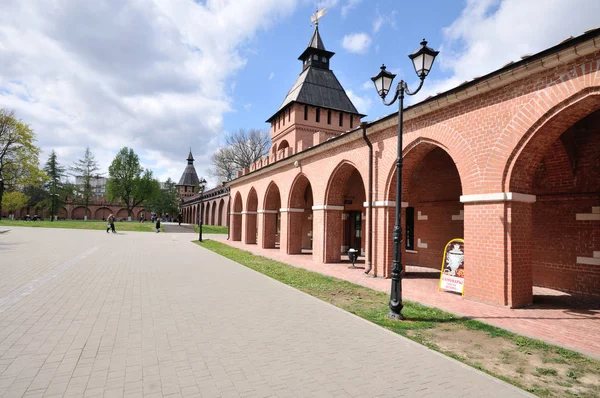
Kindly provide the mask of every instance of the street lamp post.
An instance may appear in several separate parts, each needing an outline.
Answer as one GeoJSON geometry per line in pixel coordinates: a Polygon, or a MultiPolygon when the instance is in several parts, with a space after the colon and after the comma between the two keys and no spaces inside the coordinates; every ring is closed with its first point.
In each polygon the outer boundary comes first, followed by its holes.
{"type": "Polygon", "coordinates": [[[427,47],[427,41],[423,40],[419,49],[409,56],[420,80],[420,84],[415,91],[410,91],[405,81],[400,79],[393,98],[389,103],[385,99],[390,90],[393,80],[396,75],[386,71],[386,67],[382,64],[380,73],[371,79],[385,106],[389,106],[399,99],[398,120],[397,158],[396,163],[396,191],[395,222],[393,234],[393,256],[391,277],[392,281],[389,305],[390,311],[386,317],[392,319],[401,320],[405,319],[401,312],[403,307],[402,298],[402,283],[401,276],[402,268],[400,243],[402,238],[401,219],[402,145],[403,123],[403,105],[404,95],[415,95],[422,87],[425,79],[431,69],[434,61],[439,52],[427,47]]]}
{"type": "Polygon", "coordinates": [[[52,198],[51,201],[51,222],[53,222],[55,217],[56,217],[55,212],[56,214],[56,197],[59,195],[56,193],[52,193],[50,194],[52,198]]]}
{"type": "Polygon", "coordinates": [[[199,230],[199,242],[203,242],[202,235],[203,211],[203,194],[207,181],[203,178],[201,178],[198,184],[199,188],[200,198],[200,212],[198,220],[199,230]]]}

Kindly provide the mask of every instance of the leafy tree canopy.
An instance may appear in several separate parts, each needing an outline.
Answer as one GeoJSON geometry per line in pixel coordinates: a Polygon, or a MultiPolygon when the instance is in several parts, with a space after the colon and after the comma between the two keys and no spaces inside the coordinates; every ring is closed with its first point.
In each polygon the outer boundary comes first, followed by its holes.
{"type": "Polygon", "coordinates": [[[138,155],[130,148],[124,147],[119,152],[109,167],[109,179],[107,185],[107,196],[108,200],[119,199],[127,209],[129,215],[131,218],[133,208],[141,205],[157,196],[160,190],[160,184],[154,179],[150,170],[141,168],[138,155]]]}

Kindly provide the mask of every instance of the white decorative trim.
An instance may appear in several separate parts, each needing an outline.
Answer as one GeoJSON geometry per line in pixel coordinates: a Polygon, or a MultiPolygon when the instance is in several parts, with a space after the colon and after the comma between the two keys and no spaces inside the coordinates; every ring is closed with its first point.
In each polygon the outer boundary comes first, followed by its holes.
{"type": "Polygon", "coordinates": [[[315,206],[312,206],[312,210],[344,210],[344,206],[328,205],[319,205],[315,206]]]}
{"type": "Polygon", "coordinates": [[[592,206],[592,212],[590,213],[580,213],[576,214],[576,220],[579,221],[600,221],[600,207],[596,206],[592,206]]]}
{"type": "Polygon", "coordinates": [[[243,211],[239,214],[247,214],[251,215],[256,214],[258,213],[255,211],[243,211]]]}
{"type": "Polygon", "coordinates": [[[459,200],[463,203],[484,202],[499,202],[510,201],[519,202],[532,203],[536,202],[536,196],[527,194],[512,192],[500,192],[498,193],[479,194],[465,195],[461,195],[459,200]]]}
{"type": "Polygon", "coordinates": [[[348,213],[342,213],[341,217],[344,221],[348,219],[348,213]]]}
{"type": "Polygon", "coordinates": [[[258,210],[257,213],[273,214],[277,214],[279,212],[276,210],[258,210]]]}
{"type": "MultiPolygon", "coordinates": [[[[397,202],[393,201],[375,201],[371,203],[373,203],[373,207],[395,207],[397,202]]],[[[401,207],[404,208],[409,207],[409,206],[408,202],[401,202],[401,207]]],[[[365,207],[369,207],[369,202],[363,202],[363,206],[365,207]]]]}
{"type": "Polygon", "coordinates": [[[419,252],[415,250],[410,250],[406,249],[405,252],[408,253],[416,254],[419,252]]]}
{"type": "Polygon", "coordinates": [[[579,264],[594,265],[600,266],[600,258],[592,257],[593,258],[587,257],[577,257],[577,261],[575,261],[579,264]]]}
{"type": "Polygon", "coordinates": [[[593,258],[600,258],[600,251],[593,251],[593,258]]]}
{"type": "Polygon", "coordinates": [[[460,210],[459,214],[457,215],[452,215],[451,218],[453,220],[463,220],[464,222],[464,210],[460,210]]]}
{"type": "Polygon", "coordinates": [[[427,243],[423,243],[419,237],[417,244],[418,247],[421,248],[427,249],[428,248],[428,244],[427,243]]]}
{"type": "Polygon", "coordinates": [[[230,212],[230,215],[241,215],[244,213],[242,212],[230,212]]]}
{"type": "Polygon", "coordinates": [[[418,211],[417,218],[419,220],[428,220],[428,216],[427,215],[423,215],[421,211],[418,211]]]}
{"type": "Polygon", "coordinates": [[[288,212],[303,213],[304,211],[304,209],[298,208],[280,208],[279,212],[288,212]]]}

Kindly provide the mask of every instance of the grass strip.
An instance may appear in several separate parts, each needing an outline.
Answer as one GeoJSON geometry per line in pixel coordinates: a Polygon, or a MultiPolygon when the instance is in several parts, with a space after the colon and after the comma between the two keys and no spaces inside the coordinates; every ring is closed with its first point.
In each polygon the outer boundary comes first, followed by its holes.
{"type": "Polygon", "coordinates": [[[596,397],[600,395],[600,362],[586,357],[576,352],[530,338],[475,320],[459,317],[441,310],[405,300],[403,311],[408,320],[400,322],[387,319],[388,307],[388,295],[382,292],[273,260],[212,240],[205,240],[196,244],[297,289],[325,301],[423,345],[539,396],[596,397]],[[457,333],[461,334],[461,339],[472,342],[461,348],[440,346],[447,334],[453,335],[457,333]],[[536,366],[536,362],[545,363],[544,367],[536,366]],[[547,364],[557,364],[558,369],[547,364]],[[582,380],[584,374],[589,378],[582,380]]]}
{"type": "MultiPolygon", "coordinates": [[[[228,227],[224,226],[205,225],[204,224],[202,228],[203,230],[203,234],[228,234],[228,227]]],[[[194,231],[199,234],[199,227],[198,225],[194,225],[194,231]]]]}
{"type": "MultiPolygon", "coordinates": [[[[88,220],[90,221],[78,220],[44,221],[30,221],[10,220],[2,219],[0,222],[0,226],[11,227],[11,226],[41,228],[53,228],[74,229],[97,230],[106,230],[108,222],[104,221],[88,220]]],[[[115,228],[117,232],[123,231],[144,232],[155,232],[155,223],[149,222],[140,223],[139,221],[117,221],[115,224],[115,228]]]]}

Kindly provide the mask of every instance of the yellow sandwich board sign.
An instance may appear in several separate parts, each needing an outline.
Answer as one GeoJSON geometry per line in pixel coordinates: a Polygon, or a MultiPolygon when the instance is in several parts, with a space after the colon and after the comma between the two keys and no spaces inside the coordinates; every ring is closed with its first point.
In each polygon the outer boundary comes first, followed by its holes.
{"type": "Polygon", "coordinates": [[[457,238],[449,241],[445,247],[442,262],[439,286],[438,290],[443,289],[443,290],[456,292],[464,294],[464,240],[457,238]]]}

